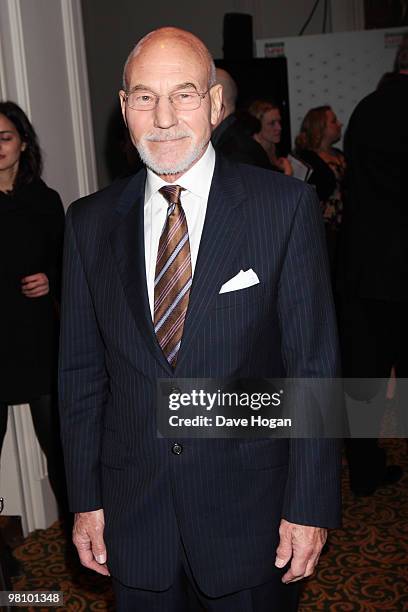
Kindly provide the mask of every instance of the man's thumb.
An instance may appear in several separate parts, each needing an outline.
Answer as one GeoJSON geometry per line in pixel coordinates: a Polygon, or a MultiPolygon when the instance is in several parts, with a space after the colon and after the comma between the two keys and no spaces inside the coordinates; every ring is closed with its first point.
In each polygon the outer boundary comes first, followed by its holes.
{"type": "Polygon", "coordinates": [[[92,546],[92,550],[94,557],[99,564],[103,564],[105,563],[107,558],[105,545],[104,545],[103,541],[100,543],[96,543],[94,542],[92,546]]]}
{"type": "Polygon", "coordinates": [[[107,557],[106,558],[106,553],[96,554],[95,557],[96,561],[100,564],[102,564],[106,563],[107,557]]]}
{"type": "Polygon", "coordinates": [[[281,535],[281,540],[276,552],[275,566],[279,568],[283,568],[289,561],[292,555],[292,550],[291,541],[289,537],[282,537],[281,535]]]}
{"type": "Polygon", "coordinates": [[[289,557],[287,560],[283,558],[281,558],[277,556],[275,562],[275,566],[278,568],[283,568],[287,563],[289,559],[289,557]]]}

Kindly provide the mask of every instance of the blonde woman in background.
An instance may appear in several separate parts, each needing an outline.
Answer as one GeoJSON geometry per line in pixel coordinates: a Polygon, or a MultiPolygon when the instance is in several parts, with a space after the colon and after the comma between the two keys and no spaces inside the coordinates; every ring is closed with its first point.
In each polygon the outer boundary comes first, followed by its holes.
{"type": "Polygon", "coordinates": [[[346,166],[344,155],[339,149],[333,146],[341,137],[341,124],[330,106],[326,105],[309,110],[302,123],[300,132],[295,141],[297,155],[314,169],[309,182],[315,185],[318,196],[321,203],[323,217],[325,225],[328,250],[332,272],[335,266],[337,246],[337,238],[342,219],[344,194],[344,178],[346,166]]]}

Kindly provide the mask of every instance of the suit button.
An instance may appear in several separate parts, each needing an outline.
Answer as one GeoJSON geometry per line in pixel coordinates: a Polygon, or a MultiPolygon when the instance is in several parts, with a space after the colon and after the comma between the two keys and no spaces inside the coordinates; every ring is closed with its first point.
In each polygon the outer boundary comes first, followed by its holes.
{"type": "Polygon", "coordinates": [[[175,394],[180,395],[181,393],[181,389],[179,387],[173,386],[175,387],[171,387],[170,392],[171,394],[175,394]]]}
{"type": "Polygon", "coordinates": [[[176,443],[175,443],[172,448],[172,450],[173,454],[178,455],[182,454],[183,448],[180,444],[176,443]]]}

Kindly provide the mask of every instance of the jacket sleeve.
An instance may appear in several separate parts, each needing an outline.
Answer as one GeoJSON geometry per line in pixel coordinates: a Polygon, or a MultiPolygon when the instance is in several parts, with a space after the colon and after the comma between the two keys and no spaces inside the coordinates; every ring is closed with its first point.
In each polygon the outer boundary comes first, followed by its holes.
{"type": "MultiPolygon", "coordinates": [[[[287,377],[295,379],[331,379],[340,376],[335,310],[333,303],[322,219],[318,200],[309,185],[303,187],[294,218],[279,286],[278,305],[282,337],[282,348],[287,377]]],[[[341,507],[340,479],[341,457],[341,441],[336,439],[299,437],[290,439],[289,469],[282,516],[290,522],[325,527],[336,527],[340,525],[341,507]]],[[[323,408],[328,411],[332,409],[330,405],[323,408]]]]}
{"type": "Polygon", "coordinates": [[[104,346],[99,331],[91,295],[77,243],[73,222],[75,205],[67,212],[64,252],[59,371],[59,387],[61,434],[64,453],[70,508],[74,512],[84,512],[102,508],[99,465],[103,413],[108,391],[108,380],[105,368],[104,346]]]}

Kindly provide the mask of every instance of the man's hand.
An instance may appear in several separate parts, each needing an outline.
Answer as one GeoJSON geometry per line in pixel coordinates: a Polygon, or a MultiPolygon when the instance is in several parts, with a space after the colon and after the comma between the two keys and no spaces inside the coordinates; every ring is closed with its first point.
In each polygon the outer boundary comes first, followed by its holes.
{"type": "Polygon", "coordinates": [[[276,558],[275,563],[276,567],[283,568],[291,559],[291,564],[289,569],[282,578],[282,582],[288,583],[297,581],[312,574],[317,564],[323,547],[327,538],[327,529],[317,527],[294,524],[282,519],[279,530],[280,538],[280,542],[276,552],[276,558]]]}
{"type": "Polygon", "coordinates": [[[84,566],[106,576],[110,575],[106,564],[107,556],[105,544],[103,539],[104,523],[104,513],[102,509],[99,510],[75,514],[73,533],[73,542],[77,549],[81,563],[84,566]]]}
{"type": "Polygon", "coordinates": [[[49,294],[49,282],[46,274],[42,273],[38,273],[36,274],[27,276],[23,278],[21,282],[22,292],[24,296],[31,298],[40,297],[49,294]]]}

